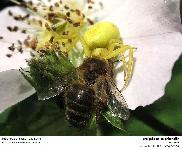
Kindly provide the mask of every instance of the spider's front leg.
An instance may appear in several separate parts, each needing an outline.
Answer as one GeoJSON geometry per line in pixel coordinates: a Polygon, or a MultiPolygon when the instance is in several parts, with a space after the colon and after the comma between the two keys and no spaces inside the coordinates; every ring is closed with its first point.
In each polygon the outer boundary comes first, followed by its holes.
{"type": "Polygon", "coordinates": [[[122,87],[121,91],[125,89],[127,86],[130,79],[132,75],[133,67],[133,50],[136,49],[128,45],[123,45],[122,42],[118,42],[118,40],[116,43],[112,42],[111,43],[108,47],[108,53],[105,54],[104,58],[107,59],[116,58],[119,60],[117,61],[122,61],[123,65],[124,75],[124,83],[125,81],[123,88],[122,87]],[[125,55],[128,50],[128,54],[126,57],[125,55]],[[128,60],[125,59],[128,58],[128,60]]]}
{"type": "MultiPolygon", "coordinates": [[[[133,70],[133,52],[134,48],[130,46],[129,45],[128,50],[129,51],[128,58],[129,56],[127,64],[124,64],[124,62],[123,63],[123,65],[125,65],[127,69],[127,71],[124,76],[124,80],[125,82],[123,88],[122,87],[121,91],[125,89],[126,88],[128,84],[130,79],[131,79],[133,70]]],[[[123,56],[121,58],[122,61],[126,61],[125,60],[124,54],[123,53],[123,56]]]]}
{"type": "Polygon", "coordinates": [[[84,54],[86,57],[90,57],[91,53],[91,52],[88,45],[87,44],[84,39],[85,38],[80,38],[80,41],[82,45],[84,52],[84,54]]]}

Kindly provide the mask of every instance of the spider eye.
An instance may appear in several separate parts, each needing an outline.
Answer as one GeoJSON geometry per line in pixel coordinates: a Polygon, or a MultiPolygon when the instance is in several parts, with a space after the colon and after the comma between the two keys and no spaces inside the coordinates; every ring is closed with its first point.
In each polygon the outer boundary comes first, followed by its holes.
{"type": "Polygon", "coordinates": [[[115,39],[119,39],[120,37],[120,33],[118,27],[112,23],[108,22],[101,22],[97,23],[92,26],[86,31],[84,35],[84,39],[90,50],[91,49],[99,48],[103,48],[107,47],[108,44],[110,40],[115,39]]]}

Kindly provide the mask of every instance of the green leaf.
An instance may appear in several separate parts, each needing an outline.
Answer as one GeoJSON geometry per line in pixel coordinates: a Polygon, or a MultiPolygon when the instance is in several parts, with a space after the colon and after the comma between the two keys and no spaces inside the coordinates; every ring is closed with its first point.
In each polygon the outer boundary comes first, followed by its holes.
{"type": "Polygon", "coordinates": [[[126,131],[124,127],[123,121],[118,117],[112,114],[114,113],[111,113],[113,112],[107,111],[102,114],[109,123],[113,126],[121,130],[126,131]]]}
{"type": "Polygon", "coordinates": [[[6,122],[11,111],[11,109],[9,108],[7,109],[5,110],[7,111],[3,111],[5,112],[1,114],[0,117],[0,123],[2,123],[6,122]]]}

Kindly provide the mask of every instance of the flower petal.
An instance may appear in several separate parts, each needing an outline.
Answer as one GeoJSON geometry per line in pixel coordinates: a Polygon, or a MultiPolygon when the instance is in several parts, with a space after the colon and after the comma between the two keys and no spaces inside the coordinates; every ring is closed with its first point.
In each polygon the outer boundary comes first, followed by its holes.
{"type": "MultiPolygon", "coordinates": [[[[120,1],[112,0],[113,6],[117,3],[116,10],[110,8],[110,12],[108,8],[108,15],[104,20],[115,22],[119,27],[125,43],[130,44],[138,49],[135,53],[136,60],[132,79],[128,87],[123,93],[125,97],[130,109],[134,109],[139,106],[144,106],[148,105],[152,103],[163,95],[165,91],[165,86],[171,77],[172,68],[175,62],[178,58],[182,52],[182,33],[181,35],[182,27],[180,21],[179,0],[137,0],[138,1],[128,0],[120,1]]],[[[116,78],[117,82],[117,85],[121,90],[122,86],[121,81],[123,81],[123,74],[119,73],[116,78]]],[[[103,0],[108,7],[110,4],[108,0],[103,0]]]]}
{"type": "Polygon", "coordinates": [[[0,97],[1,95],[0,104],[0,112],[4,111],[7,108],[23,100],[34,93],[35,93],[35,91],[32,87],[24,78],[18,70],[12,70],[8,71],[2,72],[0,74],[0,97]]]}
{"type": "MultiPolygon", "coordinates": [[[[163,95],[165,91],[165,86],[169,81],[171,77],[172,72],[172,68],[175,62],[178,58],[182,52],[182,37],[181,33],[177,33],[166,34],[155,36],[151,36],[143,38],[133,39],[127,40],[127,43],[131,44],[138,48],[134,55],[136,59],[134,69],[133,76],[129,85],[125,91],[122,92],[127,102],[130,109],[134,109],[139,106],[144,106],[148,105],[152,103],[163,95]]],[[[117,82],[120,90],[122,86],[120,82],[123,78],[121,73],[117,75],[117,82]]]]}
{"type": "Polygon", "coordinates": [[[103,0],[107,10],[107,17],[103,18],[103,20],[111,21],[117,24],[121,30],[121,34],[123,38],[133,38],[146,36],[151,35],[157,35],[165,33],[177,32],[182,31],[182,27],[180,23],[180,15],[179,4],[179,0],[139,0],[135,1],[131,0],[127,0],[121,1],[113,0],[111,7],[108,0],[103,0]],[[110,6],[110,9],[107,8],[110,6]]]}
{"type": "Polygon", "coordinates": [[[0,42],[1,47],[0,54],[0,72],[12,69],[18,69],[21,67],[26,67],[27,65],[25,61],[25,59],[31,58],[29,52],[25,52],[22,54],[18,53],[13,55],[11,58],[7,58],[6,55],[7,54],[11,54],[11,51],[7,48],[12,45],[10,44],[13,43],[17,43],[17,40],[21,40],[23,41],[26,37],[28,35],[17,32],[10,32],[7,30],[7,26],[11,26],[12,27],[16,26],[24,28],[25,27],[27,27],[24,23],[15,21],[13,18],[8,15],[8,11],[10,10],[19,14],[24,14],[24,12],[18,7],[9,7],[1,12],[0,14],[0,18],[4,19],[3,20],[0,24],[0,33],[3,38],[0,42]]]}
{"type": "Polygon", "coordinates": [[[1,21],[0,26],[0,33],[3,38],[0,42],[0,48],[1,46],[0,53],[0,97],[1,95],[0,104],[0,112],[4,111],[7,108],[23,100],[34,93],[35,93],[35,91],[33,87],[27,82],[18,70],[11,70],[10,69],[19,69],[20,67],[24,68],[28,66],[25,60],[26,59],[30,58],[30,56],[29,52],[25,52],[22,54],[19,53],[15,54],[10,58],[6,57],[6,54],[11,54],[11,51],[7,47],[11,46],[11,42],[17,43],[17,40],[22,40],[22,41],[28,36],[19,32],[13,33],[15,32],[10,32],[7,30],[7,26],[11,26],[11,27],[15,26],[22,27],[27,27],[24,23],[15,21],[13,18],[8,15],[8,11],[10,10],[18,14],[26,14],[23,10],[18,7],[10,7],[0,12],[0,17],[4,21],[1,21]],[[9,70],[11,71],[5,71],[9,70]]]}

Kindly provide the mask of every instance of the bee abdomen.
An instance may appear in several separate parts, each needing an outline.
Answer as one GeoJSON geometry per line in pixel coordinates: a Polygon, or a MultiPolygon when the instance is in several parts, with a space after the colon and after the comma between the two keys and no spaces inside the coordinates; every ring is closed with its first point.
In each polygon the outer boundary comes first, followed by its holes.
{"type": "Polygon", "coordinates": [[[78,128],[83,128],[87,126],[89,122],[92,115],[95,98],[95,94],[93,90],[90,88],[84,85],[77,83],[76,83],[72,85],[67,92],[65,101],[66,107],[66,118],[71,125],[78,128]]]}
{"type": "Polygon", "coordinates": [[[67,102],[67,107],[77,112],[83,113],[87,113],[89,110],[89,112],[92,111],[92,107],[88,106],[82,105],[73,101],[72,102],[68,101],[67,102]]]}
{"type": "Polygon", "coordinates": [[[67,106],[66,111],[66,118],[70,124],[74,126],[75,127],[79,128],[83,128],[86,127],[90,119],[91,115],[91,113],[87,113],[83,114],[84,113],[77,112],[71,109],[70,110],[67,106]]]}

